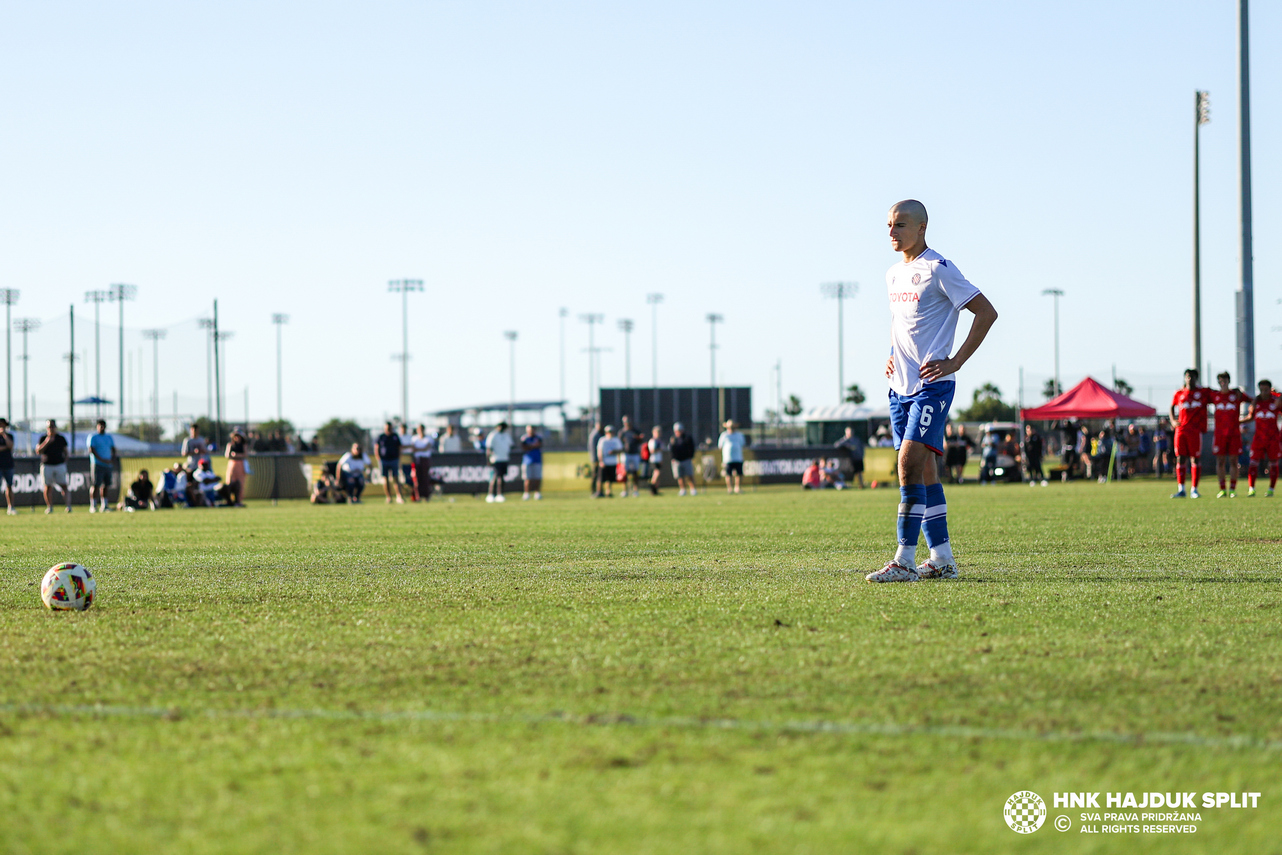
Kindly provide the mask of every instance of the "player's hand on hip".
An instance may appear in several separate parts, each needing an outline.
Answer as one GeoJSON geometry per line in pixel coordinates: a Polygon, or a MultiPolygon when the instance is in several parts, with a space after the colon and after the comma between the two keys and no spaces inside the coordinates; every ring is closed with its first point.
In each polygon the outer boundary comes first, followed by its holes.
{"type": "Polygon", "coordinates": [[[923,381],[932,382],[956,372],[960,366],[951,357],[940,360],[935,360],[924,363],[921,368],[919,374],[923,381]]]}
{"type": "Polygon", "coordinates": [[[894,374],[894,359],[892,355],[887,361],[885,368],[885,378],[891,378],[894,374]]]}

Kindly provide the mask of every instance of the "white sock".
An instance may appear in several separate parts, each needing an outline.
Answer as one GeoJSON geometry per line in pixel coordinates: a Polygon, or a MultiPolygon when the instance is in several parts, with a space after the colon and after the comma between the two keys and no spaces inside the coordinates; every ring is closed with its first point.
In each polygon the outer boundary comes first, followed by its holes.
{"type": "Polygon", "coordinates": [[[916,544],[911,545],[902,545],[898,546],[895,558],[897,562],[906,567],[915,567],[915,554],[916,544]]]}
{"type": "Polygon", "coordinates": [[[955,563],[951,548],[950,540],[930,549],[930,560],[938,566],[942,566],[955,563]]]}

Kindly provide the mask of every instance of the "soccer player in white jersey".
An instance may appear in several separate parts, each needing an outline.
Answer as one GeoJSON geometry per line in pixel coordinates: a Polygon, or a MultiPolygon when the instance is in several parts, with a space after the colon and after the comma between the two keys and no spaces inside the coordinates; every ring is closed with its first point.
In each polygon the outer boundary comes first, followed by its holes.
{"type": "Polygon", "coordinates": [[[891,353],[886,365],[894,445],[897,450],[901,499],[897,521],[898,550],[881,571],[866,575],[868,582],[910,582],[925,579],[956,579],[957,570],[949,542],[943,486],[938,481],[935,455],[943,455],[945,426],[955,390],[955,374],[976,351],[998,316],[990,301],[957,270],[956,266],[926,245],[927,211],[920,201],[907,200],[898,203],[889,211],[888,226],[892,248],[904,258],[889,269],[886,276],[891,312],[891,353]],[[951,356],[960,310],[966,309],[976,316],[960,349],[951,356]],[[915,566],[916,545],[923,528],[931,556],[919,566],[915,566]]]}

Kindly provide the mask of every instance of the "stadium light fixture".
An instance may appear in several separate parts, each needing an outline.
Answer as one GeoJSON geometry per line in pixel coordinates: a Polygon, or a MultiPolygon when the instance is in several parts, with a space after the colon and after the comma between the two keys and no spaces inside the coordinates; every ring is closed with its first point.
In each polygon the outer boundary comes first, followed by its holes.
{"type": "Polygon", "coordinates": [[[152,415],[154,423],[158,426],[160,422],[159,413],[159,373],[158,342],[166,337],[167,331],[164,329],[156,328],[143,330],[142,334],[144,338],[153,342],[153,367],[154,371],[153,380],[152,415]]]}
{"type": "Polygon", "coordinates": [[[1043,296],[1049,295],[1053,297],[1054,309],[1054,380],[1056,397],[1062,392],[1060,381],[1059,338],[1059,322],[1058,301],[1060,297],[1064,295],[1064,291],[1060,289],[1049,288],[1042,291],[1043,296]]]}
{"type": "Polygon", "coordinates": [[[634,321],[630,319],[618,319],[618,328],[625,334],[625,388],[632,389],[630,370],[630,336],[635,326],[634,321]]]}
{"type": "Polygon", "coordinates": [[[838,406],[844,402],[846,394],[846,388],[844,382],[844,337],[843,304],[846,299],[853,298],[858,292],[858,283],[854,282],[837,281],[820,284],[821,293],[826,297],[836,299],[838,308],[838,371],[839,389],[838,406]]]}
{"type": "MultiPolygon", "coordinates": [[[[724,316],[717,313],[708,313],[705,318],[710,326],[710,361],[711,367],[710,388],[718,389],[716,370],[716,353],[717,347],[715,335],[716,324],[724,322],[724,316]]],[[[721,404],[722,397],[718,392],[718,427],[724,422],[724,413],[721,404]]]]}
{"type": "Polygon", "coordinates": [[[22,354],[21,359],[23,363],[23,417],[24,429],[28,435],[28,451],[30,447],[29,433],[30,427],[28,405],[29,405],[28,388],[28,372],[27,368],[29,360],[28,343],[28,334],[39,329],[41,325],[41,320],[33,318],[19,318],[12,322],[13,328],[22,334],[22,354]]]}
{"type": "Polygon", "coordinates": [[[1210,122],[1209,91],[1195,90],[1193,196],[1193,338],[1192,345],[1194,366],[1200,366],[1202,354],[1201,340],[1200,281],[1200,127],[1210,122]]]}
{"type": "Polygon", "coordinates": [[[124,302],[136,299],[137,287],[131,284],[117,283],[109,286],[108,291],[108,300],[119,303],[119,369],[120,397],[118,402],[119,412],[119,419],[122,424],[125,420],[125,364],[123,310],[124,302]]]}
{"type": "Polygon", "coordinates": [[[271,320],[276,328],[277,360],[277,422],[283,422],[282,369],[282,338],[281,327],[289,322],[289,315],[282,313],[272,313],[271,320]]]}
{"type": "Polygon", "coordinates": [[[565,320],[570,313],[568,309],[561,306],[558,310],[559,326],[559,369],[561,412],[563,427],[565,418],[564,403],[566,399],[565,384],[565,320]]]}
{"type": "Polygon", "coordinates": [[[20,293],[19,289],[2,288],[0,292],[0,300],[4,303],[6,310],[6,347],[7,407],[5,413],[6,418],[12,419],[12,372],[11,368],[12,358],[11,335],[12,326],[11,313],[11,308],[18,300],[20,293]]]}
{"type": "MultiPolygon", "coordinates": [[[[94,304],[95,316],[94,334],[95,350],[95,381],[94,396],[101,399],[101,379],[100,330],[100,304],[110,299],[110,293],[105,290],[90,290],[85,293],[85,301],[94,304]]],[[[95,417],[101,417],[101,404],[96,404],[95,409],[95,417]]]]}
{"type": "Polygon", "coordinates": [[[593,421],[598,413],[596,388],[598,380],[597,373],[597,349],[594,342],[594,329],[596,324],[603,323],[605,315],[597,313],[585,313],[579,315],[579,320],[589,325],[589,345],[587,350],[589,361],[589,422],[593,421]]]}
{"type": "Polygon", "coordinates": [[[405,425],[409,425],[408,382],[408,364],[409,360],[408,341],[408,292],[422,292],[424,288],[423,280],[413,279],[390,280],[388,291],[401,293],[403,306],[403,346],[399,358],[402,363],[402,418],[405,425]]]}
{"type": "Polygon", "coordinates": [[[514,430],[513,424],[516,395],[515,394],[515,343],[518,337],[518,332],[510,330],[503,333],[504,338],[509,342],[509,375],[510,383],[509,396],[508,419],[509,428],[514,430]]]}

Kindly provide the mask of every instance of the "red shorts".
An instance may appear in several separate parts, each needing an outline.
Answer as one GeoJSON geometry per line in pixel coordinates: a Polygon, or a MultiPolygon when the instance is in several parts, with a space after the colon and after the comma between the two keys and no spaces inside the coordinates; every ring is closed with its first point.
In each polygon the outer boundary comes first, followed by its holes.
{"type": "Polygon", "coordinates": [[[1226,434],[1215,433],[1213,440],[1213,453],[1217,456],[1235,456],[1240,455],[1242,448],[1242,439],[1240,431],[1226,434]]]}
{"type": "Polygon", "coordinates": [[[1175,454],[1179,457],[1191,457],[1196,459],[1201,457],[1202,434],[1195,431],[1185,431],[1177,429],[1175,434],[1174,445],[1175,454]]]}
{"type": "Polygon", "coordinates": [[[1282,459],[1282,440],[1277,437],[1268,438],[1257,436],[1251,443],[1250,456],[1251,460],[1260,460],[1264,459],[1277,460],[1282,459]]]}

